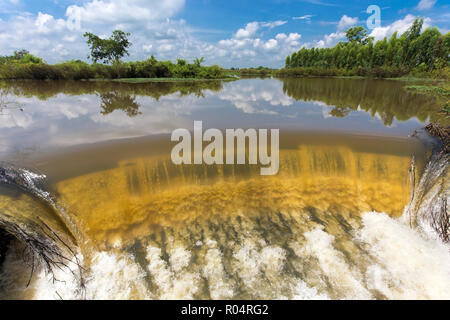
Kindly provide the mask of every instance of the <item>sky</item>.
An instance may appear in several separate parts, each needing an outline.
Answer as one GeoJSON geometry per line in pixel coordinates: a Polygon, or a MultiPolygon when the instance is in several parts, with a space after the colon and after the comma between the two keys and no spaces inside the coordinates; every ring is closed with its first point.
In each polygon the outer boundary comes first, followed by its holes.
{"type": "Polygon", "coordinates": [[[130,56],[123,60],[135,60],[147,58],[152,54],[159,60],[183,58],[191,61],[196,57],[204,57],[207,65],[218,64],[225,67],[256,67],[261,65],[271,67],[282,67],[287,55],[304,47],[331,47],[345,39],[345,30],[353,26],[364,26],[377,40],[390,35],[397,30],[401,33],[407,30],[416,17],[424,17],[425,27],[436,27],[443,33],[448,33],[450,26],[450,0],[356,1],[329,0],[122,0],[0,0],[0,55],[11,55],[15,50],[26,49],[50,63],[55,63],[73,59],[87,60],[89,50],[83,35],[86,31],[108,38],[112,31],[118,29],[130,32],[133,45],[130,49],[130,56]],[[372,24],[375,20],[371,18],[377,11],[366,12],[370,5],[378,6],[380,19],[378,24],[372,24]]]}

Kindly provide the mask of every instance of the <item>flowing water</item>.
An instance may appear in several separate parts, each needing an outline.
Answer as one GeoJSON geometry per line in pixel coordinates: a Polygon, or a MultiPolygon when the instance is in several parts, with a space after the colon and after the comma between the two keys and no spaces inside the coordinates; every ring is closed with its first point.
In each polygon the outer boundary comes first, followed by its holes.
{"type": "Polygon", "coordinates": [[[408,137],[412,132],[439,116],[440,104],[432,98],[405,91],[398,81],[331,79],[248,79],[232,82],[151,83],[135,84],[109,82],[2,82],[0,86],[3,101],[14,101],[17,106],[0,109],[0,239],[0,298],[9,299],[399,299],[415,298],[422,299],[450,298],[450,247],[440,240],[432,225],[448,197],[448,157],[436,155],[428,162],[432,147],[427,139],[408,137]],[[280,128],[280,171],[276,176],[261,176],[258,165],[174,165],[169,155],[173,147],[169,134],[176,128],[193,128],[193,120],[201,120],[207,128],[280,128]],[[50,260],[50,270],[42,259],[42,254],[50,260]]]}

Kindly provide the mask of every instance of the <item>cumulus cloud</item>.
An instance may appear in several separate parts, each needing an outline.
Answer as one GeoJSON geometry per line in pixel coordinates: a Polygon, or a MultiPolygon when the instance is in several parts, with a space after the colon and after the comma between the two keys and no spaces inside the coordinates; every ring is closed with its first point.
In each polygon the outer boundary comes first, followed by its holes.
{"type": "Polygon", "coordinates": [[[159,1],[137,0],[95,0],[87,2],[80,6],[76,5],[69,6],[66,11],[66,16],[70,19],[80,19],[81,23],[94,24],[100,24],[109,23],[113,24],[150,21],[163,20],[172,16],[183,9],[185,2],[184,0],[171,0],[159,1]]]}
{"type": "Polygon", "coordinates": [[[247,24],[245,28],[242,28],[237,31],[234,37],[238,39],[250,38],[250,37],[254,36],[259,29],[259,22],[251,22],[247,24]]]}
{"type": "Polygon", "coordinates": [[[344,40],[346,36],[344,32],[337,32],[326,35],[325,35],[323,39],[316,42],[314,46],[320,48],[332,47],[338,43],[340,41],[344,40]]]}
{"type": "Polygon", "coordinates": [[[72,5],[67,8],[65,18],[57,18],[45,12],[40,12],[35,15],[24,13],[10,16],[9,20],[0,21],[0,54],[9,54],[13,51],[22,48],[28,49],[34,54],[41,56],[49,63],[65,60],[70,53],[70,58],[85,59],[88,55],[88,48],[83,37],[84,32],[92,32],[106,38],[114,29],[120,29],[132,33],[131,41],[133,45],[130,51],[132,59],[140,59],[146,57],[150,53],[173,59],[178,55],[193,58],[203,51],[208,53],[208,45],[193,38],[184,20],[171,20],[173,16],[182,10],[185,0],[148,1],[144,0],[91,0],[79,5],[72,5]],[[167,56],[168,51],[171,55],[167,56]]]}
{"type": "MultiPolygon", "coordinates": [[[[340,19],[336,32],[329,34],[325,35],[321,40],[308,43],[305,44],[306,47],[316,47],[320,48],[331,47],[335,46],[339,41],[343,41],[346,37],[345,30],[349,27],[356,25],[358,22],[358,18],[352,18],[345,15],[340,19]]],[[[373,29],[369,36],[374,37],[375,41],[381,40],[385,37],[390,37],[393,33],[397,31],[399,35],[403,33],[409,29],[416,18],[417,17],[413,15],[409,14],[402,19],[397,20],[392,23],[391,24],[373,29]]],[[[431,19],[425,16],[424,20],[423,29],[425,29],[431,26],[431,19]]]]}
{"type": "Polygon", "coordinates": [[[417,10],[426,10],[430,9],[434,6],[437,1],[438,0],[421,0],[416,7],[417,10]]]}
{"type": "Polygon", "coordinates": [[[320,48],[331,47],[335,46],[337,43],[345,39],[346,35],[345,30],[352,26],[356,25],[359,21],[357,17],[350,17],[346,15],[343,15],[337,24],[337,28],[336,32],[324,35],[323,39],[303,44],[306,47],[316,47],[320,48]]]}
{"type": "MultiPolygon", "coordinates": [[[[376,41],[381,40],[385,37],[390,37],[396,30],[400,36],[402,34],[409,29],[416,18],[414,15],[409,14],[403,18],[396,21],[389,25],[382,27],[378,27],[372,30],[370,34],[376,41]]],[[[431,26],[431,18],[424,18],[423,30],[431,26]]]]}
{"type": "Polygon", "coordinates": [[[353,18],[346,15],[343,15],[338,24],[338,31],[342,31],[345,30],[350,27],[354,26],[358,23],[358,19],[357,17],[353,17],[353,18]]]}
{"type": "Polygon", "coordinates": [[[86,59],[89,53],[83,34],[88,31],[103,37],[108,37],[114,29],[121,29],[132,34],[130,41],[134,44],[130,49],[130,60],[143,59],[152,54],[159,59],[171,59],[182,58],[190,60],[203,55],[206,64],[216,64],[242,67],[264,65],[274,67],[281,67],[287,55],[300,48],[300,34],[296,33],[284,34],[285,33],[271,34],[275,28],[286,24],[287,20],[265,21],[261,22],[257,21],[250,22],[227,37],[215,42],[203,41],[196,36],[195,29],[182,19],[175,18],[185,6],[185,0],[150,1],[146,0],[88,0],[67,7],[65,17],[57,17],[47,12],[12,14],[8,20],[0,20],[0,55],[9,55],[15,50],[23,48],[51,63],[59,62],[69,59],[86,59]]]}
{"type": "MultiPolygon", "coordinates": [[[[132,34],[131,39],[132,45],[129,59],[133,60],[147,58],[151,54],[162,60],[181,58],[192,60],[196,57],[204,56],[206,64],[218,64],[228,67],[234,66],[241,67],[263,65],[273,67],[281,67],[286,56],[304,46],[330,47],[345,39],[345,30],[359,22],[357,17],[343,15],[339,21],[332,23],[337,25],[336,31],[326,35],[322,39],[308,43],[300,43],[301,35],[295,32],[287,34],[273,31],[289,22],[285,20],[267,21],[252,21],[217,41],[204,41],[199,38],[195,28],[182,19],[177,18],[186,4],[186,0],[92,0],[76,1],[66,9],[65,16],[58,17],[43,11],[33,14],[16,11],[21,5],[20,0],[0,0],[0,12],[7,10],[9,18],[0,20],[0,55],[9,55],[15,50],[24,48],[52,63],[70,59],[86,59],[89,52],[83,36],[84,32],[92,32],[106,38],[116,29],[121,29],[132,34]]],[[[388,36],[398,29],[403,33],[411,24],[415,16],[409,15],[389,25],[374,29],[371,35],[378,39],[388,36]]],[[[436,1],[423,0],[417,6],[418,10],[432,7],[436,1]]],[[[293,20],[311,23],[312,14],[292,18],[293,20]]],[[[431,20],[426,18],[425,27],[431,24],[431,20]]]]}
{"type": "Polygon", "coordinates": [[[288,35],[284,33],[279,33],[273,38],[265,40],[257,32],[264,23],[253,22],[247,24],[245,28],[239,30],[232,38],[220,40],[218,43],[219,48],[223,54],[235,61],[241,59],[246,58],[252,65],[261,64],[267,65],[271,62],[280,65],[287,55],[300,48],[300,41],[301,35],[297,33],[291,33],[288,35]]]}
{"type": "Polygon", "coordinates": [[[332,47],[336,45],[337,43],[346,39],[346,35],[345,31],[350,27],[354,26],[358,23],[359,19],[356,17],[350,17],[346,15],[343,15],[337,24],[336,32],[324,35],[323,39],[303,44],[306,47],[316,47],[321,48],[332,47]]]}

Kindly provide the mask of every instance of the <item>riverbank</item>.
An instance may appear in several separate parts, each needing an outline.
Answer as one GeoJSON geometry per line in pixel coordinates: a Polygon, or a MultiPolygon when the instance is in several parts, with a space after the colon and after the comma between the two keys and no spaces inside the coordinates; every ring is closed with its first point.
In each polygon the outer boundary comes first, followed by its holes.
{"type": "Polygon", "coordinates": [[[416,81],[420,80],[431,81],[448,81],[448,72],[439,73],[439,78],[437,78],[436,73],[430,72],[424,72],[420,74],[417,74],[408,69],[387,67],[363,68],[345,69],[329,67],[331,68],[317,67],[298,67],[296,68],[283,68],[275,71],[271,74],[276,77],[342,77],[373,78],[394,79],[404,81],[416,81]]]}
{"type": "Polygon", "coordinates": [[[128,62],[119,62],[109,65],[95,63],[91,64],[78,60],[52,65],[46,63],[41,61],[29,61],[15,60],[11,62],[0,63],[0,79],[5,80],[79,80],[102,79],[140,79],[144,78],[151,79],[159,78],[170,79],[222,79],[231,76],[226,70],[216,65],[210,66],[203,66],[198,63],[189,64],[187,61],[180,59],[175,63],[168,61],[159,61],[152,57],[152,58],[142,61],[128,62]]]}

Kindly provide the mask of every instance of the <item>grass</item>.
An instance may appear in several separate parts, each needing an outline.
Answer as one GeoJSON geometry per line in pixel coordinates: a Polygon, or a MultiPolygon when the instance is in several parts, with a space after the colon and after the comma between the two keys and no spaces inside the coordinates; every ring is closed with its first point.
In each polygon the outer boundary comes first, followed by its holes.
{"type": "Polygon", "coordinates": [[[387,78],[385,79],[389,80],[393,80],[407,82],[441,82],[448,81],[447,79],[443,79],[430,77],[424,77],[406,76],[401,76],[403,77],[387,78]]]}
{"type": "Polygon", "coordinates": [[[440,86],[436,85],[410,85],[405,87],[405,89],[410,91],[414,91],[418,93],[436,96],[440,96],[446,98],[450,97],[450,88],[448,84],[445,84],[440,86]]]}

